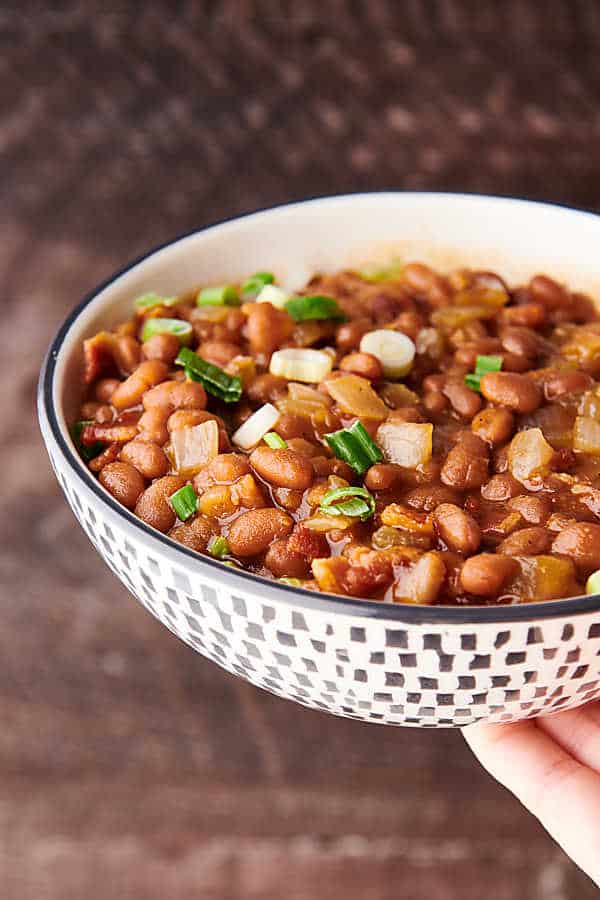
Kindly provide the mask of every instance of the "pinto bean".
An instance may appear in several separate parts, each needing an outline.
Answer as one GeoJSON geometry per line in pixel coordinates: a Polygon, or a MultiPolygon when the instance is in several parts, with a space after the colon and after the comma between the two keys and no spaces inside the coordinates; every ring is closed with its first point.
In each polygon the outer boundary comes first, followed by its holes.
{"type": "Polygon", "coordinates": [[[169,434],[167,426],[168,410],[157,408],[145,411],[138,421],[137,425],[139,433],[138,438],[143,441],[151,442],[162,446],[169,440],[169,434]]]}
{"type": "Polygon", "coordinates": [[[197,552],[203,552],[206,548],[207,544],[197,532],[188,524],[180,524],[175,526],[168,532],[168,536],[179,543],[197,552]]]}
{"type": "Polygon", "coordinates": [[[176,335],[164,333],[162,334],[155,334],[142,344],[142,353],[146,359],[156,359],[161,361],[170,367],[172,365],[179,352],[181,344],[176,335]]]}
{"type": "Polygon", "coordinates": [[[522,486],[509,472],[493,475],[488,482],[481,487],[481,496],[486,500],[496,502],[504,502],[520,494],[523,490],[522,486]]]}
{"type": "Polygon", "coordinates": [[[518,563],[510,557],[497,554],[482,553],[471,557],[464,562],[460,578],[463,589],[470,594],[487,597],[498,595],[506,583],[518,573],[518,563]]]}
{"type": "Polygon", "coordinates": [[[423,397],[422,404],[425,409],[430,416],[435,416],[440,414],[446,410],[449,406],[449,402],[447,398],[444,394],[436,392],[426,392],[423,397]]]}
{"type": "Polygon", "coordinates": [[[450,402],[455,411],[464,419],[471,420],[479,411],[482,405],[482,401],[480,396],[477,392],[472,390],[463,383],[450,381],[445,386],[443,392],[450,402]]]}
{"type": "Polygon", "coordinates": [[[552,400],[567,395],[572,395],[582,393],[592,387],[594,383],[593,379],[586,373],[578,371],[559,371],[544,381],[544,394],[547,400],[552,400]]]}
{"type": "Polygon", "coordinates": [[[552,551],[558,554],[568,556],[574,563],[578,570],[586,574],[600,567],[600,524],[586,522],[578,522],[567,527],[556,536],[552,545],[552,551]]]}
{"type": "Polygon", "coordinates": [[[135,514],[147,524],[164,533],[168,532],[174,525],[176,516],[169,502],[169,497],[186,484],[186,479],[180,476],[164,476],[151,484],[139,497],[135,506],[135,514]]]}
{"type": "Polygon", "coordinates": [[[569,304],[569,293],[564,287],[554,280],[544,275],[536,275],[530,281],[528,287],[528,291],[532,299],[542,304],[549,309],[556,309],[569,304]]]}
{"type": "Polygon", "coordinates": [[[111,403],[118,410],[137,405],[148,390],[163,381],[167,377],[168,369],[164,362],[157,360],[148,360],[141,363],[131,375],[117,387],[111,397],[111,403]]]}
{"type": "Polygon", "coordinates": [[[198,355],[207,361],[223,369],[235,356],[240,355],[240,349],[239,345],[230,341],[214,340],[203,342],[198,349],[198,355]]]}
{"type": "Polygon", "coordinates": [[[503,363],[503,371],[508,372],[524,373],[530,370],[533,364],[531,358],[523,356],[522,355],[508,352],[504,352],[502,355],[503,363]]]}
{"type": "Polygon", "coordinates": [[[443,464],[440,475],[442,482],[449,487],[461,490],[468,490],[481,487],[488,479],[489,451],[486,443],[474,434],[465,433],[449,452],[443,464]]]}
{"type": "Polygon", "coordinates": [[[426,392],[431,392],[433,393],[442,392],[447,382],[447,375],[433,374],[426,376],[423,380],[423,390],[426,392]]]}
{"type": "Polygon", "coordinates": [[[234,453],[220,454],[216,457],[200,472],[194,477],[194,486],[197,492],[201,493],[213,484],[232,484],[244,476],[250,473],[250,465],[246,456],[234,453]]]}
{"type": "Polygon", "coordinates": [[[507,555],[526,556],[544,554],[549,549],[552,542],[552,533],[545,528],[538,526],[533,526],[520,529],[514,532],[502,541],[498,547],[496,552],[507,555]]]}
{"type": "Polygon", "coordinates": [[[414,341],[425,326],[425,320],[419,313],[413,310],[406,310],[399,313],[394,322],[394,329],[402,332],[408,336],[414,341]]]}
{"type": "Polygon", "coordinates": [[[505,407],[519,413],[530,413],[536,410],[541,404],[542,396],[539,386],[530,378],[522,374],[505,372],[492,372],[484,375],[481,379],[480,386],[483,396],[489,401],[499,406],[505,407]]]}
{"type": "Polygon", "coordinates": [[[480,411],[473,419],[471,426],[473,432],[481,438],[495,447],[505,443],[512,435],[514,428],[514,415],[507,409],[500,407],[498,408],[488,408],[480,411]]]}
{"type": "Polygon", "coordinates": [[[284,538],[275,541],[268,549],[265,559],[265,564],[276,577],[290,577],[303,578],[308,574],[310,567],[310,562],[305,556],[298,552],[291,549],[289,545],[289,540],[284,538]]]}
{"type": "Polygon", "coordinates": [[[354,352],[342,358],[339,364],[339,370],[346,371],[361,376],[369,380],[377,380],[383,378],[383,368],[379,359],[370,353],[360,352],[354,352]]]}
{"type": "Polygon", "coordinates": [[[495,354],[499,352],[502,348],[501,342],[496,338],[485,337],[473,341],[463,342],[459,342],[454,357],[455,362],[465,366],[470,370],[474,369],[477,361],[477,356],[495,354]]]}
{"type": "Polygon", "coordinates": [[[138,471],[146,478],[150,480],[164,476],[168,472],[169,466],[169,462],[163,450],[157,444],[136,439],[130,442],[123,447],[120,456],[121,460],[135,466],[138,471]]]}
{"type": "Polygon", "coordinates": [[[477,521],[468,513],[455,504],[449,503],[442,503],[433,511],[433,518],[438,534],[450,550],[468,555],[474,553],[479,547],[481,540],[481,532],[477,521]]]}
{"type": "Polygon", "coordinates": [[[293,529],[293,519],[287,513],[275,508],[268,507],[248,511],[239,516],[229,527],[228,540],[231,551],[234,555],[242,558],[255,556],[265,551],[276,539],[286,537],[293,529]]]}
{"type": "Polygon", "coordinates": [[[385,491],[389,490],[401,482],[403,475],[403,469],[399,466],[393,464],[379,463],[370,467],[365,476],[364,481],[365,487],[372,491],[385,491]]]}
{"type": "Polygon", "coordinates": [[[179,382],[174,380],[164,381],[147,391],[143,397],[143,404],[145,411],[158,408],[168,410],[169,414],[174,411],[180,409],[192,410],[205,408],[207,400],[205,390],[200,383],[192,381],[179,382]]]}
{"type": "Polygon", "coordinates": [[[552,511],[552,504],[550,499],[546,496],[538,494],[520,494],[510,499],[508,504],[511,509],[520,513],[522,517],[525,521],[534,525],[540,525],[546,522],[552,511]]]}
{"type": "Polygon", "coordinates": [[[311,486],[314,479],[314,470],[310,461],[302,455],[290,449],[276,449],[260,446],[255,449],[250,456],[250,463],[254,470],[268,483],[281,487],[299,490],[304,490],[311,486]]]}
{"type": "Polygon", "coordinates": [[[290,438],[302,437],[310,440],[314,434],[311,422],[308,418],[291,413],[283,413],[278,420],[276,428],[279,435],[287,441],[290,438]]]}
{"type": "Polygon", "coordinates": [[[113,378],[104,378],[97,381],[95,385],[94,392],[96,400],[103,404],[107,404],[111,402],[111,399],[115,391],[119,386],[121,382],[117,379],[113,378]]]}
{"type": "Polygon", "coordinates": [[[460,497],[459,493],[444,485],[434,484],[429,485],[421,485],[413,488],[404,495],[404,502],[409,506],[413,508],[427,513],[432,512],[441,504],[451,504],[458,505],[460,501],[460,497]]]}
{"type": "Polygon", "coordinates": [[[402,280],[411,292],[424,299],[435,306],[443,306],[448,304],[452,295],[452,291],[447,280],[439,275],[426,265],[419,263],[409,263],[402,269],[402,280]]]}
{"type": "Polygon", "coordinates": [[[277,309],[269,303],[254,303],[245,305],[244,310],[247,314],[246,334],[252,354],[269,355],[281,346],[286,339],[290,337],[294,329],[294,321],[286,311],[277,309]]]}
{"type": "Polygon", "coordinates": [[[133,509],[145,487],[144,479],[138,470],[132,465],[126,462],[110,462],[100,471],[99,478],[101,484],[123,505],[129,509],[133,509]]]}
{"type": "Polygon", "coordinates": [[[531,328],[537,328],[543,325],[546,319],[546,308],[540,303],[525,303],[520,305],[506,307],[501,311],[500,316],[501,321],[508,325],[521,326],[531,328]]]}
{"type": "Polygon", "coordinates": [[[273,375],[269,373],[265,373],[257,376],[247,387],[246,392],[249,399],[255,404],[264,404],[268,402],[273,402],[285,396],[288,391],[288,383],[286,379],[282,377],[273,375]]]}
{"type": "Polygon", "coordinates": [[[132,336],[124,334],[115,338],[113,346],[113,356],[116,364],[121,373],[126,374],[132,373],[140,363],[141,357],[141,347],[137,340],[132,336]]]}
{"type": "Polygon", "coordinates": [[[368,318],[358,318],[341,325],[337,328],[336,335],[336,345],[341,351],[346,352],[358,349],[362,336],[373,328],[372,321],[368,318]]]}
{"type": "Polygon", "coordinates": [[[535,359],[544,348],[544,340],[534,331],[526,327],[518,327],[506,327],[502,330],[501,337],[502,347],[508,352],[516,355],[535,359]]]}

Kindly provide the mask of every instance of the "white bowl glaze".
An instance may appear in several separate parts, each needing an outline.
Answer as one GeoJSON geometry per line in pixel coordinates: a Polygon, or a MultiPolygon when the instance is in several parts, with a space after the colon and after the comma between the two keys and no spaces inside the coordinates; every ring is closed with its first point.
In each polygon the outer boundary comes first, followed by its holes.
{"type": "Polygon", "coordinates": [[[272,692],[332,713],[380,723],[429,727],[464,725],[476,720],[511,721],[575,706],[600,696],[600,596],[517,606],[463,608],[393,605],[328,596],[276,584],[197,555],[150,528],[119,506],[82,464],[69,437],[67,423],[74,419],[80,399],[81,341],[102,327],[120,321],[129,311],[131,298],[149,289],[173,294],[205,281],[233,280],[260,269],[272,270],[290,288],[300,284],[312,273],[394,256],[423,260],[442,267],[468,265],[497,270],[512,282],[542,270],[600,298],[600,216],[555,206],[484,196],[417,193],[384,193],[328,198],[276,208],[220,224],[172,242],[132,264],[87,297],[65,322],[51,347],[40,378],[39,409],[42,431],[56,475],[78,520],[107,564],[137,599],[182,640],[228,670],[272,692]]]}

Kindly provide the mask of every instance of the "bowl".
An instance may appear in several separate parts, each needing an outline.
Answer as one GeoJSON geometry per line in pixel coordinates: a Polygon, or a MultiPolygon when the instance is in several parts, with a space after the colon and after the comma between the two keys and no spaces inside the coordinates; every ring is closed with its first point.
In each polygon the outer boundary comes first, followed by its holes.
{"type": "Polygon", "coordinates": [[[126,267],[86,297],[64,322],[52,344],[40,375],[39,398],[41,429],[56,476],[77,519],[104,560],[129,591],[174,634],[225,669],[273,693],[326,712],[370,722],[423,727],[463,726],[476,721],[509,722],[573,707],[600,697],[600,596],[588,596],[535,604],[477,607],[435,607],[388,604],[322,594],[275,583],[200,556],[149,527],[117,503],[82,464],[69,435],[68,425],[76,416],[80,400],[81,342],[101,327],[119,322],[134,296],[152,290],[172,295],[203,281],[233,280],[259,269],[273,270],[284,285],[299,286],[316,270],[330,270],[393,257],[420,259],[443,268],[462,265],[496,269],[513,282],[543,271],[600,297],[600,216],[561,207],[506,198],[436,193],[378,193],[326,198],[275,208],[219,224],[170,242],[126,267]]]}

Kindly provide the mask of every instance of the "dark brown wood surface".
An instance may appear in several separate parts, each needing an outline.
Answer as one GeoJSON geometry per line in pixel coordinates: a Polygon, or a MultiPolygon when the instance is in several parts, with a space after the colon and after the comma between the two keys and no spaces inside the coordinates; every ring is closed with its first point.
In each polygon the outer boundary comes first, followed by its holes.
{"type": "Polygon", "coordinates": [[[81,2],[1,4],[0,8],[0,153],[1,405],[0,578],[0,897],[4,900],[184,900],[482,900],[586,900],[598,894],[519,805],[477,766],[457,733],[384,729],[326,717],[259,692],[202,660],[143,611],[100,562],[62,500],[40,445],[33,405],[40,360],[56,325],[82,294],[138,253],[182,231],[243,211],[316,194],[379,188],[433,188],[511,193],[600,209],[600,5],[593,1],[422,0],[351,2],[81,2]]]}

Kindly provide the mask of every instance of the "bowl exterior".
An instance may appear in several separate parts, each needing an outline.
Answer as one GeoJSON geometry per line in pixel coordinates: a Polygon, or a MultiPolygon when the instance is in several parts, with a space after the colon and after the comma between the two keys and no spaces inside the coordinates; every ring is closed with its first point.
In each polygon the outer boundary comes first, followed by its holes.
{"type": "Polygon", "coordinates": [[[600,697],[600,596],[561,603],[478,610],[388,606],[367,601],[335,600],[242,575],[178,547],[119,508],[75,458],[66,432],[80,402],[72,390],[80,381],[82,339],[120,319],[124,302],[150,289],[172,293],[209,281],[217,283],[265,266],[264,248],[268,247],[269,266],[292,291],[317,269],[325,271],[374,259],[378,247],[386,260],[396,251],[403,258],[418,258],[442,268],[460,265],[499,269],[514,281],[548,270],[574,287],[600,296],[597,246],[600,238],[600,218],[587,213],[512,199],[462,195],[391,193],[328,198],[267,211],[220,224],[166,245],[121,272],[87,298],[64,325],[54,343],[40,383],[40,417],[42,430],[56,474],[76,517],[107,564],[139,601],[182,640],[227,670],[274,693],[334,714],[380,723],[428,727],[463,726],[480,719],[507,722],[569,708],[600,697]]]}
{"type": "Polygon", "coordinates": [[[566,709],[600,698],[600,611],[537,619],[535,604],[531,604],[531,618],[514,622],[422,624],[381,617],[381,605],[364,601],[371,608],[379,606],[377,619],[347,611],[342,603],[334,613],[311,607],[301,595],[296,604],[287,597],[279,603],[272,587],[264,592],[228,571],[223,579],[213,567],[189,566],[175,548],[138,530],[101,500],[69,465],[44,421],[43,432],[56,476],[77,519],[102,557],[118,578],[150,612],[183,641],[230,672],[277,695],[338,715],[383,724],[429,727],[464,726],[479,720],[508,722],[566,709]]]}

